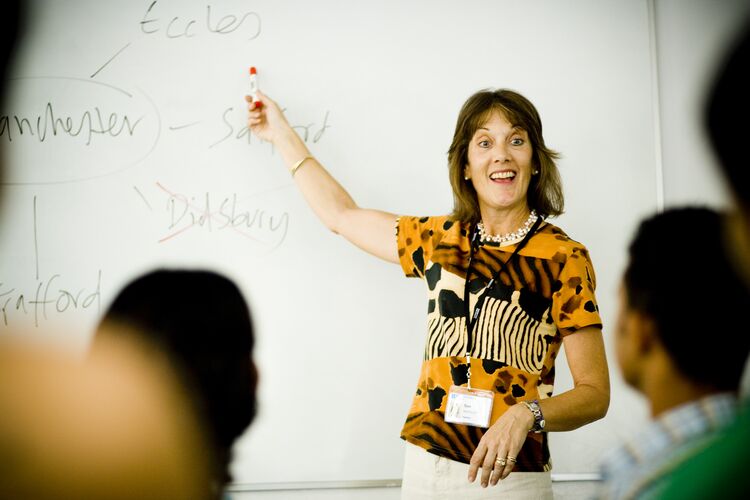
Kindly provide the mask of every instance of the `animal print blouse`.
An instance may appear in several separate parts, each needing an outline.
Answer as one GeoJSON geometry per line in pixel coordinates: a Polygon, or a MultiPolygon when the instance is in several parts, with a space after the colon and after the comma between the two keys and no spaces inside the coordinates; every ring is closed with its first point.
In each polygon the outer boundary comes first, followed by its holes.
{"type": "MultiPolygon", "coordinates": [[[[595,275],[587,250],[554,225],[544,222],[519,253],[500,275],[499,281],[489,291],[474,329],[471,357],[471,386],[495,392],[490,424],[494,423],[506,409],[520,401],[552,397],[555,359],[560,350],[562,338],[584,327],[601,325],[595,294],[595,275]]],[[[467,337],[464,289],[469,258],[472,226],[443,217],[402,217],[397,222],[397,239],[400,262],[407,277],[421,277],[427,285],[428,305],[427,336],[421,372],[413,402],[401,434],[402,438],[435,454],[467,464],[486,429],[449,423],[443,420],[448,392],[452,385],[466,385],[467,369],[465,353],[467,337]]],[[[502,246],[486,242],[475,251],[469,283],[471,311],[493,276],[515,249],[515,244],[502,246]]],[[[547,433],[530,433],[518,456],[514,471],[531,472],[551,470],[547,433]]]]}

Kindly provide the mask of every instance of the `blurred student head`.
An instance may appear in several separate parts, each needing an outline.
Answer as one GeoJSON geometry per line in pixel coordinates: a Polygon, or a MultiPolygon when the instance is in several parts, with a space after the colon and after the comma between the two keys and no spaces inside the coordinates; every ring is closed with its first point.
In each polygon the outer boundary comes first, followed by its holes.
{"type": "Polygon", "coordinates": [[[704,114],[704,121],[709,139],[717,157],[719,167],[727,180],[736,202],[738,210],[731,220],[729,228],[730,238],[729,250],[745,280],[750,286],[750,175],[748,167],[748,153],[745,147],[747,143],[747,120],[750,115],[750,70],[750,16],[742,26],[737,37],[727,51],[707,95],[704,114]]]}
{"type": "MultiPolygon", "coordinates": [[[[202,451],[205,446],[194,415],[183,410],[188,403],[182,387],[168,366],[160,362],[140,343],[125,338],[102,341],[85,361],[61,348],[30,343],[31,331],[3,331],[0,341],[0,498],[54,500],[93,498],[102,500],[129,499],[207,499],[210,494],[205,476],[208,468],[202,451]]],[[[24,31],[26,3],[21,0],[4,1],[0,21],[0,107],[6,97],[8,70],[24,31]]],[[[4,179],[3,144],[0,140],[0,190],[4,179]]]]}
{"type": "MultiPolygon", "coordinates": [[[[707,96],[704,119],[710,141],[717,156],[719,166],[734,196],[737,208],[728,221],[728,230],[724,236],[730,257],[746,286],[750,287],[750,186],[746,169],[745,137],[746,121],[750,107],[750,97],[747,90],[750,83],[747,70],[750,65],[750,17],[747,17],[732,45],[727,50],[723,63],[715,76],[707,96]]],[[[719,497],[726,500],[747,498],[750,487],[750,479],[747,474],[747,465],[750,460],[750,413],[747,397],[743,407],[733,423],[696,455],[689,458],[674,471],[666,488],[662,490],[660,498],[685,500],[719,497]]],[[[743,345],[734,346],[729,338],[727,352],[734,363],[742,354],[743,345]],[[735,348],[739,351],[736,355],[729,352],[735,348]]],[[[745,309],[736,311],[738,326],[742,328],[745,309]]],[[[710,369],[723,363],[724,357],[718,357],[705,367],[710,369]]],[[[741,343],[747,332],[741,331],[734,338],[741,343]]],[[[746,396],[750,372],[746,370],[744,380],[746,396]]],[[[717,331],[714,337],[723,338],[728,337],[717,331]]]]}
{"type": "Polygon", "coordinates": [[[669,209],[642,222],[629,249],[629,260],[624,276],[621,297],[621,310],[617,325],[616,346],[618,363],[626,381],[643,393],[648,385],[670,380],[680,380],[687,387],[695,389],[695,395],[737,390],[750,346],[750,336],[745,334],[742,318],[750,305],[747,291],[727,257],[722,236],[724,220],[716,211],[704,208],[669,209]]]}
{"type": "Polygon", "coordinates": [[[216,468],[214,483],[217,489],[222,489],[231,478],[228,470],[234,441],[244,432],[254,417],[256,404],[255,393],[257,376],[252,357],[254,342],[253,330],[248,306],[238,287],[227,278],[213,272],[193,270],[158,270],[139,277],[127,285],[117,296],[106,313],[96,337],[105,339],[115,335],[140,335],[165,356],[169,364],[173,367],[189,393],[193,406],[204,426],[206,437],[212,446],[216,468]]]}

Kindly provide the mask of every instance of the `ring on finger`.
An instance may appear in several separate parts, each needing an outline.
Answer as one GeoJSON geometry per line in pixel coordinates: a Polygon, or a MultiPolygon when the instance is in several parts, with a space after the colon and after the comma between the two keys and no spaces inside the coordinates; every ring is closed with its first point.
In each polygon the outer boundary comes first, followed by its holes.
{"type": "Polygon", "coordinates": [[[506,459],[502,458],[498,457],[500,458],[496,458],[495,463],[503,467],[506,465],[506,459]]]}
{"type": "Polygon", "coordinates": [[[507,456],[506,458],[507,462],[512,463],[510,464],[515,464],[517,462],[517,458],[515,457],[507,456]]]}

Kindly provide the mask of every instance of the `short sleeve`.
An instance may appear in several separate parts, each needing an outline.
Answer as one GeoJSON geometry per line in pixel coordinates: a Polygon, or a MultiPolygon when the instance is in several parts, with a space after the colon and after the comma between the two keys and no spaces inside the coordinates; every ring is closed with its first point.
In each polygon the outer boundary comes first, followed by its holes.
{"type": "Polygon", "coordinates": [[[581,245],[576,244],[568,255],[554,287],[552,302],[552,313],[554,322],[563,337],[585,327],[595,326],[601,328],[602,323],[597,302],[595,296],[596,280],[594,270],[587,249],[581,245]]]}
{"type": "Polygon", "coordinates": [[[424,277],[426,263],[430,260],[438,239],[443,231],[436,231],[435,228],[442,226],[445,221],[445,217],[424,217],[402,216],[397,219],[396,232],[399,260],[406,277],[424,277]]]}

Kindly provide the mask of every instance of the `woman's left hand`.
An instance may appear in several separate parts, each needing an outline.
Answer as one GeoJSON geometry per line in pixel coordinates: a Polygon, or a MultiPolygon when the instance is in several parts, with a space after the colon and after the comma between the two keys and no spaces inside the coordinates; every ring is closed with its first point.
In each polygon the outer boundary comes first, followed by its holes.
{"type": "Polygon", "coordinates": [[[468,477],[469,482],[474,482],[481,467],[481,484],[483,488],[489,485],[495,486],[498,481],[506,478],[513,470],[518,455],[534,422],[534,418],[530,410],[522,404],[516,404],[508,409],[487,431],[480,441],[471,459],[468,477]],[[505,466],[495,462],[498,458],[505,461],[505,466]]]}

